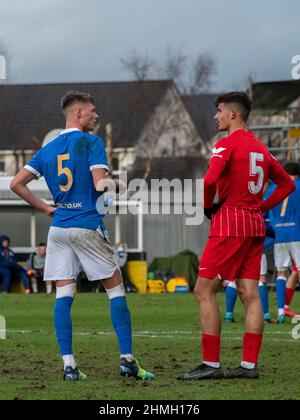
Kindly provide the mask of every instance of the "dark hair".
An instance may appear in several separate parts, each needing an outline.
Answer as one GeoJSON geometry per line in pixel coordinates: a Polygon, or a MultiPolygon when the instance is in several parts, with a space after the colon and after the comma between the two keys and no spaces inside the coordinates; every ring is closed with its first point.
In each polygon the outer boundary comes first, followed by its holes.
{"type": "Polygon", "coordinates": [[[217,98],[215,103],[216,107],[221,103],[230,104],[230,103],[238,105],[240,112],[241,118],[246,122],[250,114],[252,107],[252,101],[246,92],[238,91],[236,92],[232,92],[225,94],[221,95],[217,98]]]}
{"type": "Polygon", "coordinates": [[[47,245],[44,243],[40,243],[39,242],[38,247],[44,247],[47,245]]]}
{"type": "Polygon", "coordinates": [[[294,176],[300,176],[300,164],[298,162],[290,161],[291,162],[286,162],[283,167],[289,175],[294,176]]]}
{"type": "Polygon", "coordinates": [[[72,105],[77,102],[90,103],[95,104],[94,98],[89,94],[87,93],[76,91],[68,91],[61,99],[61,107],[63,111],[69,106],[72,105]]]}

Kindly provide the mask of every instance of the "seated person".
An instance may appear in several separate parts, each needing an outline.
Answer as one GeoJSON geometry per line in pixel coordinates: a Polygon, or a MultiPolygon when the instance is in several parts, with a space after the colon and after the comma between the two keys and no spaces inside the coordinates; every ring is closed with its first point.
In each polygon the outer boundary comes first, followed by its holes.
{"type": "Polygon", "coordinates": [[[2,293],[8,293],[9,291],[12,279],[16,278],[20,278],[22,280],[24,288],[24,293],[29,295],[30,291],[29,278],[27,277],[26,272],[22,267],[18,265],[14,252],[10,248],[10,238],[4,235],[0,237],[0,274],[3,278],[2,293]]]}
{"type": "MultiPolygon", "coordinates": [[[[31,281],[31,285],[33,293],[38,293],[38,281],[43,281],[45,261],[46,255],[46,244],[40,243],[37,248],[36,252],[32,253],[26,262],[24,268],[27,272],[27,274],[31,281]]],[[[47,294],[51,294],[52,290],[52,281],[46,281],[46,290],[47,294]]]]}

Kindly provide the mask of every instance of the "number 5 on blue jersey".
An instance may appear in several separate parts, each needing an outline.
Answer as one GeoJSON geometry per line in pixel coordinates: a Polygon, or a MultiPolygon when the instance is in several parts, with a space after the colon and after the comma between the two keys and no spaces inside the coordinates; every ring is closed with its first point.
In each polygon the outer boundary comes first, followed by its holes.
{"type": "Polygon", "coordinates": [[[63,155],[58,155],[57,158],[58,172],[58,176],[64,175],[67,177],[68,183],[65,185],[63,185],[59,184],[59,187],[62,192],[66,192],[70,190],[73,184],[73,178],[72,173],[70,169],[66,167],[63,167],[63,161],[68,160],[70,160],[70,154],[65,154],[63,155]]]}

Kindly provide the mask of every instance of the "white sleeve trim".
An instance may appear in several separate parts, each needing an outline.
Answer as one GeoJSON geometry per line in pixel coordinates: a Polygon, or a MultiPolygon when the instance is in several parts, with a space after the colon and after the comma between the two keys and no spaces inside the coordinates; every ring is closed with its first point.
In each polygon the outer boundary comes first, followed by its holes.
{"type": "Polygon", "coordinates": [[[97,168],[106,169],[104,170],[109,171],[109,169],[107,165],[101,164],[98,164],[90,166],[90,171],[92,171],[94,169],[99,169],[97,168]]]}
{"type": "Polygon", "coordinates": [[[37,170],[32,167],[28,165],[25,165],[25,168],[31,172],[38,178],[42,177],[41,176],[41,175],[37,170]]]}

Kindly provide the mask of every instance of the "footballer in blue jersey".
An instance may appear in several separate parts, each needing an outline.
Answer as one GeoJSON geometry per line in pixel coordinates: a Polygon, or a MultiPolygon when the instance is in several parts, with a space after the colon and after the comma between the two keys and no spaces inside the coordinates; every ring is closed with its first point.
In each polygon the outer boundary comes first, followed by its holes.
{"type": "Polygon", "coordinates": [[[95,230],[99,227],[102,217],[98,212],[96,208],[96,203],[101,193],[95,190],[93,180],[92,171],[97,168],[101,168],[108,172],[108,166],[106,153],[104,143],[99,137],[85,133],[76,128],[71,128],[62,131],[60,135],[54,140],[38,151],[33,158],[25,167],[38,177],[44,176],[48,187],[53,197],[54,202],[57,209],[54,214],[52,226],[64,228],[82,228],[95,230]]]}
{"type": "MultiPolygon", "coordinates": [[[[275,265],[277,269],[277,276],[276,287],[278,306],[278,323],[285,323],[285,312],[286,288],[288,276],[288,271],[290,268],[293,260],[299,272],[300,268],[300,164],[297,162],[289,162],[284,165],[285,169],[294,181],[296,190],[281,203],[269,211],[271,225],[275,232],[275,245],[274,249],[275,265]]],[[[267,194],[271,194],[276,186],[271,186],[267,194]]]]}
{"type": "MultiPolygon", "coordinates": [[[[295,178],[294,180],[296,188],[294,192],[281,203],[275,207],[270,211],[270,222],[272,226],[276,233],[276,243],[299,242],[300,238],[300,178],[295,178]]],[[[270,195],[276,187],[276,186],[272,185],[270,189],[270,195]]],[[[300,170],[300,164],[299,167],[300,170]]]]}
{"type": "Polygon", "coordinates": [[[270,249],[273,255],[273,252],[275,240],[275,233],[271,225],[270,221],[269,212],[263,213],[266,229],[266,237],[264,242],[262,259],[261,262],[261,266],[259,286],[259,292],[263,310],[265,322],[270,323],[275,322],[271,317],[269,310],[269,299],[267,286],[268,266],[268,260],[267,255],[270,249]]]}
{"type": "Polygon", "coordinates": [[[152,380],[154,375],[140,367],[137,361],[133,358],[132,343],[131,318],[126,299],[123,281],[114,250],[106,236],[101,213],[97,211],[97,199],[113,184],[115,192],[119,186],[118,181],[107,181],[108,166],[106,153],[103,141],[97,136],[88,134],[96,128],[98,118],[93,97],[86,93],[70,91],[62,98],[61,105],[66,121],[66,129],[55,139],[37,152],[31,160],[15,177],[11,183],[11,189],[32,206],[54,218],[48,234],[47,251],[44,274],[44,281],[56,281],[56,302],[54,312],[54,320],[57,338],[64,364],[64,381],[86,380],[87,376],[78,369],[72,350],[72,328],[71,309],[74,298],[75,282],[78,274],[83,268],[89,281],[101,280],[110,301],[110,311],[113,326],[117,336],[120,349],[120,376],[131,376],[137,379],[152,380]],[[46,204],[33,194],[27,186],[29,182],[44,175],[56,207],[46,204]]]}

